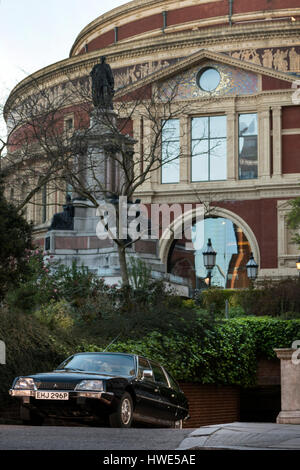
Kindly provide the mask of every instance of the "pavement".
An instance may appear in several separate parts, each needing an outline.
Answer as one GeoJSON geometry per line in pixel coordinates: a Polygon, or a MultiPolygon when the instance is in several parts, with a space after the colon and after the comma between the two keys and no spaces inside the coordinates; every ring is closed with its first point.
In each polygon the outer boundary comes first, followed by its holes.
{"type": "Polygon", "coordinates": [[[186,450],[190,449],[195,450],[263,450],[300,450],[300,425],[281,424],[271,423],[256,423],[234,422],[233,423],[205,426],[199,428],[187,436],[181,443],[177,450],[186,450]]]}

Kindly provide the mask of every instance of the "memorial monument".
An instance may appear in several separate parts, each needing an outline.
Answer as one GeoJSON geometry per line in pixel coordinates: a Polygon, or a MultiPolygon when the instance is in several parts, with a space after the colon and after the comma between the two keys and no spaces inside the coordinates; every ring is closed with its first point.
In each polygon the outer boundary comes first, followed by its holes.
{"type": "MultiPolygon", "coordinates": [[[[77,264],[86,266],[93,272],[104,278],[108,284],[116,284],[121,280],[118,250],[115,242],[111,238],[101,239],[97,237],[97,227],[100,222],[101,210],[105,210],[106,204],[119,205],[119,196],[125,196],[123,187],[126,177],[130,179],[129,168],[134,152],[133,146],[135,142],[133,138],[118,131],[117,121],[118,117],[113,108],[114,84],[114,79],[112,71],[104,56],[90,71],[91,83],[91,96],[94,107],[90,113],[90,124],[83,136],[79,136],[81,145],[85,150],[83,154],[77,157],[77,164],[83,179],[83,184],[87,193],[91,194],[97,202],[97,207],[88,199],[73,192],[73,199],[68,198],[63,211],[54,215],[50,229],[45,238],[45,247],[53,257],[69,267],[75,259],[77,264]],[[127,176],[123,175],[126,168],[127,176]]],[[[128,251],[130,255],[143,257],[149,262],[153,261],[159,277],[162,272],[163,268],[156,254],[156,241],[146,240],[134,244],[128,251]]],[[[133,204],[132,200],[127,203],[133,204]]]]}

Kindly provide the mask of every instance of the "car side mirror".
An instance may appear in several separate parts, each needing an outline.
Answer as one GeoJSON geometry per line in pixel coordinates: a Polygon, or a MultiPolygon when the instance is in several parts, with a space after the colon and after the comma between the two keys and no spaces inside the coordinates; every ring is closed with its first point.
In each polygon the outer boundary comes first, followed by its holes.
{"type": "Polygon", "coordinates": [[[145,369],[144,371],[143,369],[142,380],[147,379],[153,379],[153,371],[149,369],[145,369]]]}

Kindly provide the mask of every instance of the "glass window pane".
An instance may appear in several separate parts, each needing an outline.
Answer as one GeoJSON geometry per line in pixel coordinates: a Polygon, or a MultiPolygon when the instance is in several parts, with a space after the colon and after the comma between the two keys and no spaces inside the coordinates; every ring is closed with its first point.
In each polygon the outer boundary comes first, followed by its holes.
{"type": "Polygon", "coordinates": [[[180,162],[179,158],[180,152],[180,124],[178,119],[172,119],[167,121],[163,121],[162,138],[162,183],[178,183],[180,180],[180,162]]]}
{"type": "Polygon", "coordinates": [[[152,368],[154,375],[154,377],[156,382],[161,383],[167,386],[168,386],[168,383],[164,373],[162,369],[159,365],[152,362],[151,363],[152,368]]]}
{"type": "Polygon", "coordinates": [[[226,139],[227,131],[227,121],[226,116],[212,116],[208,117],[196,118],[192,120],[192,181],[223,180],[227,178],[227,143],[226,139]]]}
{"type": "Polygon", "coordinates": [[[257,135],[257,114],[241,114],[239,117],[239,136],[248,135],[257,135]]]}
{"type": "Polygon", "coordinates": [[[180,154],[179,142],[164,142],[162,148],[162,163],[163,161],[162,170],[162,183],[179,183],[180,177],[179,152],[180,154]]]}
{"type": "Polygon", "coordinates": [[[209,163],[208,144],[209,140],[202,140],[193,142],[192,155],[192,181],[207,181],[209,178],[209,163]]]}
{"type": "Polygon", "coordinates": [[[163,141],[168,140],[179,140],[179,129],[180,131],[179,119],[169,119],[171,120],[163,121],[162,124],[162,129],[163,141]]]}
{"type": "MultiPolygon", "coordinates": [[[[138,377],[140,380],[143,376],[143,371],[146,370],[151,370],[151,368],[149,362],[144,358],[139,357],[138,362],[138,377]]],[[[147,379],[150,380],[152,379],[147,379]]]]}
{"type": "Polygon", "coordinates": [[[180,178],[180,173],[179,175],[180,170],[179,163],[179,159],[178,159],[176,160],[175,160],[171,163],[164,164],[162,167],[162,183],[178,183],[180,178]]]}
{"type": "Polygon", "coordinates": [[[240,179],[253,179],[257,178],[258,174],[258,148],[257,125],[257,114],[241,114],[239,117],[239,176],[240,179]]]}
{"type": "Polygon", "coordinates": [[[199,139],[208,138],[208,117],[201,117],[199,118],[193,118],[192,121],[192,139],[199,139]]]}
{"type": "Polygon", "coordinates": [[[257,167],[258,169],[257,148],[257,136],[250,136],[239,139],[239,146],[240,150],[239,155],[239,175],[240,179],[252,179],[257,178],[258,174],[257,167]]]}
{"type": "Polygon", "coordinates": [[[171,376],[169,372],[165,370],[166,373],[170,383],[171,387],[175,390],[180,391],[180,388],[178,384],[175,379],[171,376]]]}
{"type": "Polygon", "coordinates": [[[225,180],[227,177],[227,144],[226,139],[215,139],[211,141],[210,160],[210,180],[225,180]]]}
{"type": "Polygon", "coordinates": [[[162,143],[162,162],[165,164],[170,162],[179,157],[180,150],[178,141],[167,141],[162,143]]]}
{"type": "Polygon", "coordinates": [[[226,116],[212,116],[210,119],[210,138],[222,137],[226,137],[227,135],[227,121],[226,116]]]}
{"type": "Polygon", "coordinates": [[[212,91],[216,89],[219,84],[221,79],[220,74],[217,70],[211,67],[203,71],[200,76],[199,83],[200,88],[205,91],[212,91]]]}

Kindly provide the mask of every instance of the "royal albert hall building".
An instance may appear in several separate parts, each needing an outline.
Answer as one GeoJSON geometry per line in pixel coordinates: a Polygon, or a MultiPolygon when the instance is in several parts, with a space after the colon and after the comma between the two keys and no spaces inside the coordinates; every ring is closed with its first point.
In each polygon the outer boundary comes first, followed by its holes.
{"type": "MultiPolygon", "coordinates": [[[[134,0],[110,11],[94,20],[79,33],[71,49],[69,58],[44,68],[19,83],[11,93],[6,104],[6,113],[14,106],[14,102],[28,89],[33,78],[48,87],[63,87],[66,75],[84,79],[101,56],[105,56],[114,73],[116,97],[142,89],[147,100],[158,83],[167,91],[176,82],[180,84],[173,102],[184,111],[172,121],[173,132],[172,146],[181,149],[180,157],[172,164],[168,164],[151,173],[151,178],[138,188],[136,197],[146,204],[168,204],[193,205],[188,216],[193,224],[197,204],[201,201],[210,207],[204,222],[205,241],[210,238],[217,257],[212,280],[213,284],[230,288],[246,287],[249,283],[245,267],[251,252],[259,267],[259,278],[280,278],[286,276],[297,276],[296,263],[299,253],[296,245],[291,242],[292,234],[287,228],[286,220],[290,199],[300,196],[300,97],[297,88],[300,84],[300,0],[134,0]]],[[[193,288],[197,286],[198,279],[205,278],[202,252],[207,246],[186,250],[183,241],[170,239],[156,241],[150,249],[165,272],[193,288]]],[[[65,195],[51,195],[52,205],[45,204],[45,210],[36,209],[33,204],[27,211],[28,218],[35,221],[37,239],[42,240],[47,234],[53,214],[60,211],[65,195]]],[[[99,249],[95,234],[74,233],[69,246],[62,238],[53,249],[89,256],[90,251],[99,249]]],[[[135,112],[127,130],[135,140],[141,160],[147,134],[147,123],[135,112]]],[[[76,127],[75,105],[63,110],[66,125],[76,127]]],[[[174,215],[173,224],[179,222],[174,215]]]]}

